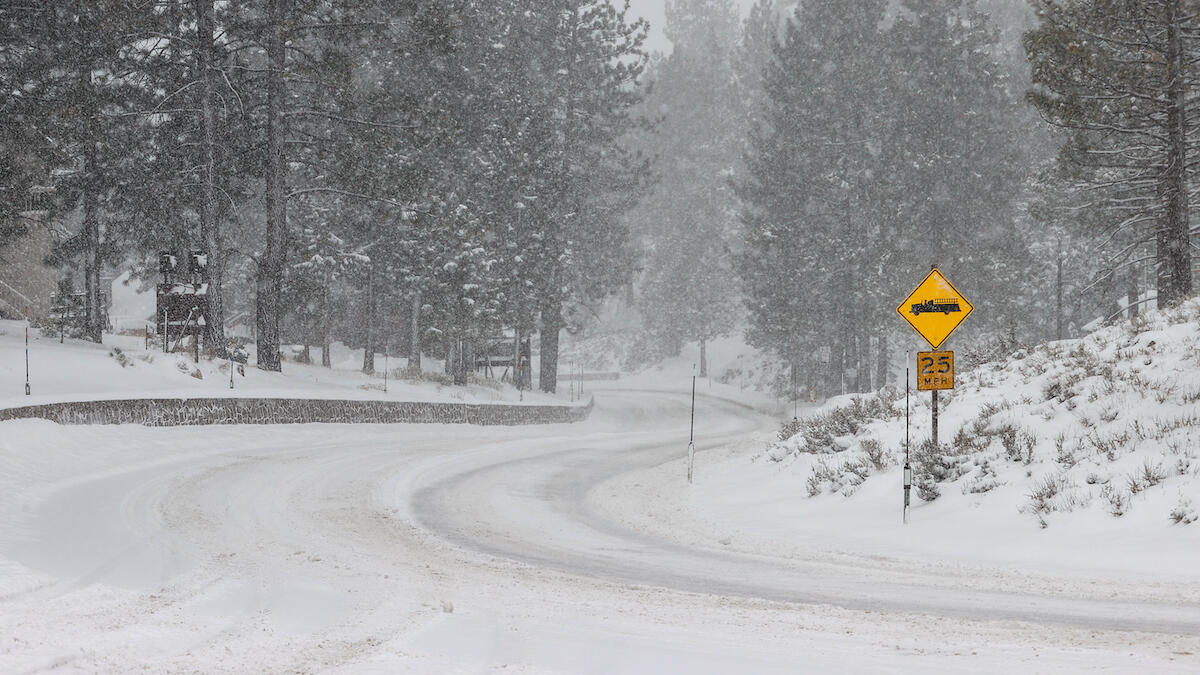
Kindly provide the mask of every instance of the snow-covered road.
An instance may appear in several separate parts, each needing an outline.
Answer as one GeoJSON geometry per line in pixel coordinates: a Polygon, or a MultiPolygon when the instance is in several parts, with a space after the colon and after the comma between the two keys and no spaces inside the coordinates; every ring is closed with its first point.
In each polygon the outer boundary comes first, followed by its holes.
{"type": "MultiPolygon", "coordinates": [[[[977,565],[939,564],[831,549],[816,552],[727,530],[690,508],[683,459],[687,438],[688,398],[675,392],[601,391],[593,418],[584,423],[533,428],[325,425],[189,429],[69,428],[33,421],[9,423],[0,484],[0,671],[157,671],[520,672],[843,672],[847,670],[950,672],[1200,671],[1200,605],[1197,587],[1147,583],[1099,584],[1085,575],[1051,576],[977,565]]],[[[741,405],[702,397],[697,411],[698,473],[774,424],[741,405]]]]}

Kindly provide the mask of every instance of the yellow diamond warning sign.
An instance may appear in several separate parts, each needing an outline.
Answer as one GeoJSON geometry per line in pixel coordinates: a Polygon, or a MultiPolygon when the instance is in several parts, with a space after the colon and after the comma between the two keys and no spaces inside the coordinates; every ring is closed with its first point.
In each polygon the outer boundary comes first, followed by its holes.
{"type": "Polygon", "coordinates": [[[897,308],[897,312],[936,350],[972,311],[973,307],[935,267],[907,298],[897,308]]]}

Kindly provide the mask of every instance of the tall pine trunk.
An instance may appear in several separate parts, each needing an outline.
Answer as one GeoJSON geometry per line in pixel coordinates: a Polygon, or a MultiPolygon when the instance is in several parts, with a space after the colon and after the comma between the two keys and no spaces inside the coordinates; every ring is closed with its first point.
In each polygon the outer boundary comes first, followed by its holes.
{"type": "Polygon", "coordinates": [[[266,221],[266,239],[264,251],[258,261],[256,311],[258,368],[269,371],[280,372],[280,322],[283,272],[286,253],[286,208],[284,192],[284,147],[282,110],[283,106],[283,80],[286,55],[284,41],[284,24],[289,0],[270,0],[268,20],[267,125],[266,221]]]}
{"type": "Polygon", "coordinates": [[[541,310],[542,326],[540,336],[539,363],[539,390],[548,393],[555,393],[557,388],[557,368],[559,341],[559,335],[563,323],[561,315],[561,303],[556,296],[544,300],[541,310]]]}
{"type": "Polygon", "coordinates": [[[1056,262],[1056,340],[1060,340],[1064,339],[1063,321],[1064,321],[1063,310],[1063,274],[1064,256],[1062,248],[1061,238],[1058,243],[1058,252],[1056,262]]]}
{"type": "Polygon", "coordinates": [[[562,290],[565,271],[557,254],[565,248],[566,235],[562,232],[568,211],[580,211],[573,197],[572,166],[571,155],[575,140],[574,127],[576,115],[574,92],[575,63],[578,49],[578,29],[580,21],[580,9],[578,3],[571,3],[568,34],[561,80],[563,87],[561,95],[563,104],[560,149],[561,165],[556,203],[559,213],[552,221],[553,230],[547,238],[555,255],[548,263],[552,266],[539,308],[542,323],[539,354],[539,389],[549,394],[557,391],[557,365],[559,353],[559,336],[562,326],[562,290]]]}
{"type": "Polygon", "coordinates": [[[889,365],[889,351],[888,338],[886,333],[881,333],[878,338],[877,342],[878,348],[877,352],[876,371],[876,388],[882,388],[888,385],[889,365]]]}
{"type": "Polygon", "coordinates": [[[362,371],[366,374],[373,374],[375,370],[375,349],[373,327],[376,317],[376,308],[374,284],[374,264],[372,261],[367,268],[366,310],[364,314],[364,355],[362,371]]]}
{"type": "Polygon", "coordinates": [[[1157,277],[1158,303],[1160,307],[1174,306],[1192,294],[1192,282],[1188,198],[1186,181],[1188,173],[1187,142],[1187,89],[1186,85],[1187,55],[1184,50],[1180,24],[1187,19],[1180,0],[1168,0],[1166,4],[1167,62],[1168,75],[1167,108],[1167,125],[1168,147],[1167,162],[1160,190],[1165,206],[1164,222],[1160,223],[1156,239],[1157,277]]]}
{"type": "Polygon", "coordinates": [[[413,297],[411,321],[410,344],[408,358],[408,368],[410,372],[416,373],[420,373],[422,369],[421,356],[420,321],[421,295],[418,291],[413,297]]]}
{"type": "MultiPolygon", "coordinates": [[[[88,129],[85,140],[84,163],[82,240],[84,245],[85,315],[84,338],[98,343],[102,341],[104,320],[100,284],[100,270],[101,264],[99,222],[99,188],[100,184],[98,162],[99,124],[99,113],[93,101],[86,101],[85,123],[88,129]]],[[[78,74],[83,91],[90,92],[92,85],[92,74],[90,69],[84,68],[78,74]]]]}
{"type": "Polygon", "coordinates": [[[194,0],[197,20],[197,72],[201,82],[199,90],[202,133],[201,201],[199,206],[200,238],[208,257],[207,273],[208,293],[208,324],[205,330],[208,349],[220,356],[227,354],[223,328],[224,317],[222,295],[224,260],[221,242],[217,194],[217,127],[216,114],[217,98],[215,56],[215,37],[213,0],[194,0]]]}
{"type": "Polygon", "coordinates": [[[331,275],[327,268],[324,275],[324,285],[322,307],[321,340],[322,342],[322,366],[327,367],[331,367],[331,357],[330,353],[331,343],[331,310],[330,299],[331,275]]]}
{"type": "Polygon", "coordinates": [[[101,264],[99,234],[98,196],[96,192],[96,158],[95,143],[89,139],[86,155],[86,166],[87,184],[84,189],[83,202],[84,271],[85,281],[85,323],[84,338],[98,343],[102,341],[103,323],[103,308],[100,295],[100,270],[101,264]]]}

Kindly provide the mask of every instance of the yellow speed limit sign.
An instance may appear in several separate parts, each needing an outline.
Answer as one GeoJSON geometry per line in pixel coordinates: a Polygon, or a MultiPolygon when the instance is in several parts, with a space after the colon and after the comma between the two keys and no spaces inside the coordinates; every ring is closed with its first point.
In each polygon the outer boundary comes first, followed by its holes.
{"type": "Polygon", "coordinates": [[[925,391],[948,390],[954,388],[954,363],[952,351],[934,351],[930,352],[917,352],[917,391],[925,391]]]}

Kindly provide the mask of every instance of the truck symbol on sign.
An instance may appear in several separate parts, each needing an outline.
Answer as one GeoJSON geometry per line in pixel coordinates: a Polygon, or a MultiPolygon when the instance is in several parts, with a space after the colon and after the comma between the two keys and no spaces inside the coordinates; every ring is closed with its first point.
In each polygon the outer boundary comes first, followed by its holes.
{"type": "Polygon", "coordinates": [[[952,312],[960,312],[961,310],[959,303],[956,299],[936,299],[932,300],[927,300],[922,303],[915,303],[911,305],[911,313],[915,316],[925,313],[932,313],[941,312],[946,315],[952,312]]]}

